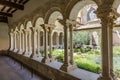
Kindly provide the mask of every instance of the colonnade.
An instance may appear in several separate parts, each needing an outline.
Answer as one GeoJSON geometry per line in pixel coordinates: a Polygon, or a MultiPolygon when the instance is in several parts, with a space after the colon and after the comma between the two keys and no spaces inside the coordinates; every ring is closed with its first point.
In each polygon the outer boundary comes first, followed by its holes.
{"type": "MultiPolygon", "coordinates": [[[[102,73],[98,80],[112,80],[114,79],[113,70],[113,61],[112,44],[112,34],[114,18],[114,13],[113,13],[111,8],[107,8],[106,10],[106,6],[102,6],[102,7],[99,6],[96,13],[97,13],[98,18],[102,19],[101,20],[102,30],[102,73]],[[105,12],[107,13],[102,13],[105,12]]],[[[39,40],[40,36],[40,30],[34,27],[32,27],[28,30],[16,31],[11,30],[10,33],[10,50],[16,52],[23,52],[20,54],[27,54],[29,53],[31,58],[35,57],[39,57],[40,56],[39,52],[41,48],[39,40]],[[22,43],[20,45],[19,51],[18,49],[16,45],[17,45],[16,36],[19,36],[21,40],[18,42],[22,43]],[[19,34],[21,35],[17,35],[17,32],[21,33],[19,34]],[[29,35],[29,37],[27,36],[29,35]],[[28,46],[29,44],[29,48],[28,46]],[[29,34],[28,33],[29,31],[29,34]]],[[[76,68],[76,66],[73,59],[73,44],[72,40],[73,36],[73,27],[77,24],[71,21],[67,21],[67,19],[59,20],[59,21],[64,27],[64,60],[63,64],[60,69],[67,72],[71,70],[76,68]],[[68,51],[68,31],[70,34],[70,53],[68,51]],[[70,54],[70,56],[68,55],[70,54]]],[[[52,43],[53,39],[52,36],[52,32],[54,29],[54,25],[44,24],[40,26],[43,29],[44,33],[44,54],[45,54],[42,60],[43,63],[51,62],[53,60],[52,51],[52,43]],[[50,58],[48,55],[48,33],[49,35],[50,58]]]]}

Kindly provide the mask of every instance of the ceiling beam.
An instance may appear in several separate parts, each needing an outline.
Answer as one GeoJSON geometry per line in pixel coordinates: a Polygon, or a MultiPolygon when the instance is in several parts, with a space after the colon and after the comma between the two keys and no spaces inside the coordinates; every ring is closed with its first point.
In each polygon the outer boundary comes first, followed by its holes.
{"type": "Polygon", "coordinates": [[[0,11],[0,15],[7,16],[8,17],[12,17],[12,14],[3,12],[0,11]]]}
{"type": "Polygon", "coordinates": [[[3,16],[0,16],[0,22],[3,22],[8,23],[8,18],[3,16]]]}
{"type": "Polygon", "coordinates": [[[24,6],[16,3],[4,0],[0,0],[0,4],[6,6],[13,8],[20,9],[20,10],[24,10],[24,6]]]}

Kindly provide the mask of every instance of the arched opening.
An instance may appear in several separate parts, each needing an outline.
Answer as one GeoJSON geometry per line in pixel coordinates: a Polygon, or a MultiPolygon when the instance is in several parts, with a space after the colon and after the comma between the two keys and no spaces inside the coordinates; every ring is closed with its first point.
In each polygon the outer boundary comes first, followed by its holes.
{"type": "Polygon", "coordinates": [[[62,49],[63,46],[63,35],[62,31],[59,35],[59,44],[62,49]]]}
{"type": "Polygon", "coordinates": [[[40,31],[40,45],[43,46],[44,38],[44,36],[43,31],[40,31]]]}
{"type": "Polygon", "coordinates": [[[55,48],[57,44],[58,34],[59,33],[55,32],[53,34],[53,45],[55,48]]]}
{"type": "MultiPolygon", "coordinates": [[[[80,1],[74,5],[70,13],[69,18],[72,22],[72,20],[77,22],[78,23],[80,24],[76,24],[77,27],[73,29],[77,32],[74,32],[73,43],[74,47],[74,59],[75,63],[79,66],[77,67],[90,71],[97,73],[100,73],[101,71],[101,49],[94,49],[92,46],[94,45],[89,45],[90,43],[90,32],[95,30],[93,28],[93,30],[89,28],[95,27],[93,26],[98,26],[99,28],[100,24],[99,20],[94,12],[96,9],[97,11],[97,6],[95,2],[86,0],[82,1],[80,1]],[[94,70],[92,70],[89,68],[91,67],[94,66],[94,70]],[[83,66],[87,64],[89,67],[83,66]],[[84,54],[84,59],[83,57],[84,54]],[[91,58],[89,57],[92,56],[91,58]],[[90,65],[93,64],[95,65],[90,65]],[[98,61],[100,62],[97,62],[98,61]]],[[[95,36],[96,38],[96,33],[95,36]]],[[[98,45],[98,42],[97,43],[98,45]]]]}

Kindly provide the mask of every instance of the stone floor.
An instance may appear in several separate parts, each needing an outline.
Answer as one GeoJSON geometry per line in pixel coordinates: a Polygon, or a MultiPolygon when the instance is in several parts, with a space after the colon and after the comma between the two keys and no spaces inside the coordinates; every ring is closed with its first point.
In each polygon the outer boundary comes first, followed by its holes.
{"type": "Polygon", "coordinates": [[[38,76],[34,74],[33,74],[26,68],[21,67],[21,64],[18,63],[11,59],[7,57],[0,56],[0,80],[46,80],[48,79],[43,79],[43,77],[38,76]]]}

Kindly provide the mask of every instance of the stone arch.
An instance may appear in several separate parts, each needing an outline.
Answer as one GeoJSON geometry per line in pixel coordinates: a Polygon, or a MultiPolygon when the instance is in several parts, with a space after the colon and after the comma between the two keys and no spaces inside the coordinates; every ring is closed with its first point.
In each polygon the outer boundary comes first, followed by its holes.
{"type": "Polygon", "coordinates": [[[57,44],[57,40],[58,34],[59,33],[55,32],[53,34],[53,45],[56,46],[57,44]]]}
{"type": "Polygon", "coordinates": [[[34,17],[33,20],[33,26],[36,27],[40,27],[41,24],[44,24],[44,20],[43,17],[42,17],[39,15],[38,15],[34,17]]]}
{"type": "MultiPolygon", "coordinates": [[[[112,6],[118,13],[117,9],[118,9],[120,4],[120,0],[114,0],[114,2],[112,6]]],[[[120,13],[119,12],[119,14],[120,14],[120,13]]]]}
{"type": "Polygon", "coordinates": [[[58,12],[61,14],[62,14],[62,10],[58,7],[53,7],[51,8],[46,12],[44,20],[45,20],[45,23],[50,23],[49,20],[50,20],[50,16],[53,14],[51,13],[58,12]]]}
{"type": "Polygon", "coordinates": [[[21,24],[19,29],[20,31],[24,29],[24,25],[22,24],[21,24]]]}
{"type": "Polygon", "coordinates": [[[32,27],[32,22],[31,21],[27,21],[25,25],[25,29],[27,29],[31,27],[32,27]]]}
{"type": "Polygon", "coordinates": [[[72,0],[69,4],[66,9],[66,17],[70,19],[75,20],[77,19],[79,12],[85,5],[92,4],[96,4],[94,1],[90,0],[79,1],[77,0],[72,0]]]}
{"type": "Polygon", "coordinates": [[[18,31],[18,26],[16,26],[14,32],[16,32],[16,48],[19,49],[19,31],[18,33],[19,29],[18,31]]]}

